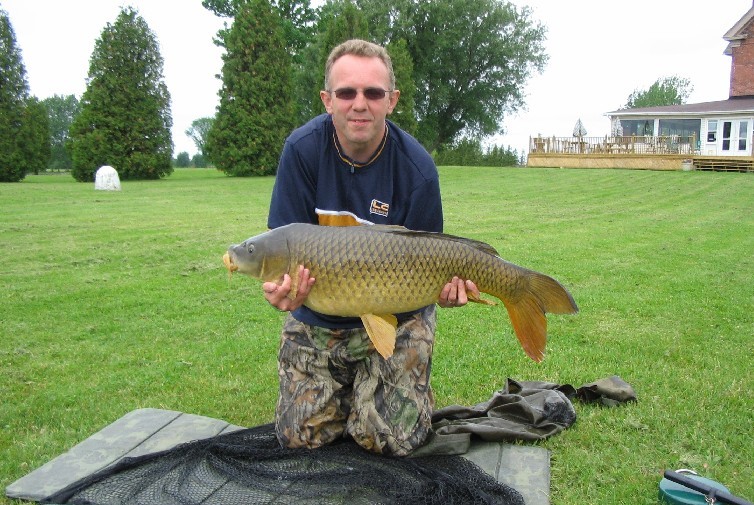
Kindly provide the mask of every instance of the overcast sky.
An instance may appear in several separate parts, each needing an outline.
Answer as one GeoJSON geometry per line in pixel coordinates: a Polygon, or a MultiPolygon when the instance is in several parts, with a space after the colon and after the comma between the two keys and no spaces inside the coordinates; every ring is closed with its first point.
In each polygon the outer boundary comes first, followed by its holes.
{"type": "MultiPolygon", "coordinates": [[[[689,103],[728,99],[731,57],[723,55],[726,44],[722,37],[752,6],[752,0],[634,0],[628,4],[601,0],[514,0],[515,5],[531,5],[534,17],[548,28],[546,50],[551,58],[543,73],[536,75],[526,84],[527,110],[504,119],[506,134],[493,140],[498,143],[511,146],[520,152],[526,148],[529,135],[570,136],[577,119],[581,119],[589,135],[601,136],[609,133],[610,125],[604,114],[622,106],[633,91],[646,89],[659,78],[676,75],[690,80],[694,88],[689,103]]],[[[213,38],[225,21],[203,8],[200,0],[0,0],[0,5],[9,15],[27,72],[31,93],[41,99],[54,95],[82,94],[95,41],[107,24],[115,21],[122,5],[130,5],[137,9],[157,37],[163,59],[165,81],[171,95],[175,153],[186,151],[193,155],[197,148],[184,133],[194,119],[214,115],[221,81],[214,77],[221,72],[221,49],[214,45],[213,38]]]]}

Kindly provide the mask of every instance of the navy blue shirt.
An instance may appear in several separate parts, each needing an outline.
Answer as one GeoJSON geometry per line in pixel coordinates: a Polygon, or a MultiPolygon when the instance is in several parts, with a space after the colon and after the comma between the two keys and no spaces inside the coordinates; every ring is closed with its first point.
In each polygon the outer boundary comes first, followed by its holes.
{"type": "MultiPolygon", "coordinates": [[[[443,227],[442,207],[437,169],[430,155],[414,138],[388,120],[382,144],[366,163],[358,163],[344,155],[337,141],[330,114],[322,114],[291,133],[284,145],[272,194],[268,223],[270,229],[297,222],[328,225],[381,224],[399,225],[415,230],[441,232],[443,227]]],[[[363,326],[359,318],[343,318],[319,314],[306,307],[302,307],[293,312],[294,317],[307,324],[331,328],[351,328],[363,326]]]]}

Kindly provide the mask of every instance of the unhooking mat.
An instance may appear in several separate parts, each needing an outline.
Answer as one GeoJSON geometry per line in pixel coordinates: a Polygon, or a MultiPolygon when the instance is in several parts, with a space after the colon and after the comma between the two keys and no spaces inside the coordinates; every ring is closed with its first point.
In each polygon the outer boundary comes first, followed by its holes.
{"type": "MultiPolygon", "coordinates": [[[[201,490],[189,492],[190,502],[168,501],[174,503],[224,503],[223,495],[252,476],[263,483],[253,482],[261,504],[281,496],[278,481],[293,476],[292,481],[328,482],[311,497],[311,503],[323,503],[322,496],[337,497],[327,503],[353,502],[351,495],[355,488],[368,503],[412,503],[418,493],[440,499],[439,503],[500,503],[537,505],[549,503],[549,452],[539,447],[511,445],[501,441],[542,439],[561,431],[575,422],[575,413],[569,399],[577,396],[584,401],[599,401],[606,406],[636,400],[633,389],[618,377],[614,376],[577,388],[542,382],[519,382],[511,379],[490,400],[471,407],[451,406],[437,411],[433,417],[435,432],[429,443],[415,454],[416,458],[391,459],[364,453],[352,443],[338,444],[315,456],[316,451],[303,451],[299,459],[292,451],[279,449],[270,425],[248,429],[210,418],[157,409],[142,409],[131,412],[67,452],[7,487],[8,497],[39,501],[54,497],[62,502],[88,486],[95,490],[99,482],[103,492],[90,502],[85,490],[81,493],[79,503],[117,503],[99,499],[104,496],[116,498],[121,489],[142,490],[160,471],[167,480],[153,487],[172,496],[178,487],[187,488],[199,483],[201,490]],[[349,482],[359,475],[365,485],[345,487],[329,482],[341,478],[349,482]],[[220,480],[210,484],[200,481],[210,475],[217,480],[217,471],[206,472],[208,467],[223,467],[220,480]],[[407,473],[394,475],[382,470],[405,465],[407,473]],[[445,458],[440,455],[464,453],[463,460],[445,458]],[[273,456],[260,467],[258,460],[273,456]],[[193,457],[196,464],[186,464],[193,457]],[[449,473],[451,480],[442,481],[449,473]],[[471,433],[481,438],[471,439],[471,433]]],[[[286,497],[292,503],[299,503],[301,495],[286,497]]],[[[167,503],[161,499],[149,503],[167,503]]]]}
{"type": "MultiPolygon", "coordinates": [[[[147,408],[132,411],[63,454],[8,486],[6,490],[7,497],[35,501],[41,501],[129,458],[136,458],[171,450],[183,443],[241,432],[247,430],[220,420],[173,411],[147,408]]],[[[527,505],[545,505],[549,503],[549,452],[544,448],[478,441],[472,441],[463,459],[474,463],[495,480],[516,490],[521,496],[527,505]]],[[[383,456],[369,455],[377,461],[386,461],[383,456]]]]}

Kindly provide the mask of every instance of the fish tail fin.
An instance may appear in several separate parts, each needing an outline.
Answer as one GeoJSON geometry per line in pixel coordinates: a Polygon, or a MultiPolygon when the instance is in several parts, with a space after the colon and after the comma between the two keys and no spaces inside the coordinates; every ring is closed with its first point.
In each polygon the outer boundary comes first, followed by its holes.
{"type": "Polygon", "coordinates": [[[554,313],[565,314],[578,312],[578,307],[569,292],[557,281],[545,275],[529,271],[527,286],[515,300],[501,298],[508,312],[516,335],[526,354],[536,362],[542,362],[546,345],[547,327],[546,313],[554,313]]]}
{"type": "Polygon", "coordinates": [[[563,314],[575,314],[579,310],[571,294],[556,280],[548,276],[534,272],[529,283],[530,289],[536,296],[540,300],[543,310],[548,313],[563,314]]]}

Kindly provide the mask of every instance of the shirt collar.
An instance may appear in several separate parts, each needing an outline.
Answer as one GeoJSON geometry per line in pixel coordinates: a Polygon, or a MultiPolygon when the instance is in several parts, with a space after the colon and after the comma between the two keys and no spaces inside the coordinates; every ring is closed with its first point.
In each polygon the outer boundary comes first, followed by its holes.
{"type": "Polygon", "coordinates": [[[361,163],[357,162],[343,153],[339,142],[337,136],[335,129],[333,129],[332,137],[335,148],[340,158],[351,167],[360,168],[366,167],[376,161],[383,151],[387,142],[389,131],[387,122],[385,122],[385,128],[382,141],[376,150],[366,163],[361,163]]]}

